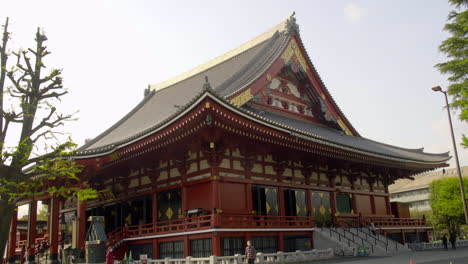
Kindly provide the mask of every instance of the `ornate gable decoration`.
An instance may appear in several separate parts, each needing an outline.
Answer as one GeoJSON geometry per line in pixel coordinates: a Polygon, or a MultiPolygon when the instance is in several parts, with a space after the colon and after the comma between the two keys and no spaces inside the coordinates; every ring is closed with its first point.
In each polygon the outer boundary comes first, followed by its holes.
{"type": "Polygon", "coordinates": [[[291,37],[289,42],[284,50],[278,58],[276,62],[283,66],[275,70],[269,69],[265,75],[266,81],[265,86],[261,89],[249,87],[231,99],[232,104],[240,107],[248,103],[252,106],[264,111],[272,110],[271,111],[322,124],[335,129],[342,131],[348,135],[353,135],[353,134],[334,107],[334,103],[325,95],[320,87],[315,87],[310,79],[314,74],[310,66],[307,56],[305,56],[297,40],[292,33],[297,31],[294,26],[295,25],[294,16],[288,20],[287,28],[291,28],[291,37]]]}

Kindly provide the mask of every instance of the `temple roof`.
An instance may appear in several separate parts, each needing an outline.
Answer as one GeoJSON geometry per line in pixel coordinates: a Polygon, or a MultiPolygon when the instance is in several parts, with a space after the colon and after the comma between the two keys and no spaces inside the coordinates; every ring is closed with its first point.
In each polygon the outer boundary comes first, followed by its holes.
{"type": "MultiPolygon", "coordinates": [[[[227,107],[239,110],[253,120],[309,137],[310,140],[357,152],[387,157],[391,159],[404,160],[423,163],[443,163],[450,158],[448,153],[434,154],[424,153],[422,149],[407,149],[389,145],[361,137],[355,132],[355,136],[347,135],[341,131],[324,126],[320,124],[297,119],[267,111],[260,112],[247,104],[240,106],[233,104],[228,100],[233,94],[237,94],[266,72],[280,56],[290,41],[293,34],[298,35],[291,26],[288,19],[252,40],[212,60],[174,78],[162,83],[149,86],[152,90],[136,107],[114,125],[95,138],[78,149],[78,156],[103,155],[139,138],[155,133],[160,126],[171,122],[180,117],[181,112],[191,108],[202,96],[211,96],[225,103],[227,107]],[[209,75],[209,81],[213,89],[203,90],[204,77],[209,75]]],[[[336,104],[325,87],[324,91],[333,104],[336,104]]],[[[340,114],[348,125],[352,126],[336,105],[340,114]]]]}

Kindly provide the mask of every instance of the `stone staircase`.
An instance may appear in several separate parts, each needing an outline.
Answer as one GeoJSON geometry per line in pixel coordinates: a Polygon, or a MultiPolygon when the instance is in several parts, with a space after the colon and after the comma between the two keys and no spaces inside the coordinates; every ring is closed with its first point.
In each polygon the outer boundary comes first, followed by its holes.
{"type": "Polygon", "coordinates": [[[367,247],[371,255],[385,255],[392,254],[396,252],[406,252],[411,250],[399,243],[380,234],[373,235],[371,231],[367,228],[344,228],[339,227],[335,228],[318,228],[314,233],[314,247],[318,249],[333,248],[335,255],[340,255],[345,256],[356,255],[358,247],[367,247]]]}

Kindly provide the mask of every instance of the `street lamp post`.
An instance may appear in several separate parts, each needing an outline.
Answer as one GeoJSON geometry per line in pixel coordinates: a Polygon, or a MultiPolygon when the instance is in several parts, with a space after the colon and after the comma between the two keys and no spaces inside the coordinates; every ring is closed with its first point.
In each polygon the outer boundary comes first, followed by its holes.
{"type": "Polygon", "coordinates": [[[441,92],[443,93],[445,97],[446,105],[448,116],[450,126],[452,141],[457,170],[459,180],[461,196],[462,197],[465,220],[465,223],[468,224],[468,209],[465,194],[462,176],[460,167],[459,162],[458,154],[455,140],[453,127],[451,117],[450,111],[450,107],[448,101],[447,92],[442,90],[443,89],[439,86],[434,86],[436,87],[432,87],[432,90],[436,92],[441,92]]]}

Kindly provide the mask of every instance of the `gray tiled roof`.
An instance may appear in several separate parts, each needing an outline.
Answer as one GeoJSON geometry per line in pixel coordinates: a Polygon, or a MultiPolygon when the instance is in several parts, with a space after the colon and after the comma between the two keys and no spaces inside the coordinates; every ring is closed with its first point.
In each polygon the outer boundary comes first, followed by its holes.
{"type": "MultiPolygon", "coordinates": [[[[241,49],[237,48],[217,58],[175,78],[164,83],[153,86],[153,91],[129,113],[110,128],[91,141],[79,148],[79,155],[99,154],[116,148],[141,136],[148,135],[184,109],[188,108],[203,92],[204,77],[209,76],[209,81],[214,90],[209,93],[226,102],[225,97],[246,87],[263,74],[280,55],[286,46],[291,36],[284,27],[285,21],[276,27],[244,45],[241,49]]],[[[430,163],[438,163],[445,162],[449,157],[448,153],[436,154],[425,153],[420,149],[407,149],[393,146],[357,136],[349,136],[337,130],[315,123],[307,122],[270,112],[263,112],[261,120],[301,133],[324,143],[330,143],[359,152],[372,153],[405,160],[430,163]]],[[[245,105],[240,110],[250,115],[252,119],[258,119],[257,110],[245,105]]]]}
{"type": "Polygon", "coordinates": [[[382,155],[409,160],[433,162],[445,162],[449,157],[448,152],[439,154],[424,153],[422,149],[407,149],[382,143],[366,138],[347,135],[341,131],[316,123],[301,120],[281,115],[276,113],[261,111],[261,113],[257,110],[244,104],[243,108],[248,111],[259,115],[269,120],[309,134],[324,141],[334,143],[355,149],[382,155]]]}
{"type": "Polygon", "coordinates": [[[88,150],[102,147],[124,139],[147,129],[162,121],[177,111],[178,107],[185,105],[199,93],[203,86],[205,76],[208,76],[210,84],[223,96],[233,89],[244,82],[250,81],[249,77],[253,76],[252,71],[258,72],[261,67],[267,67],[280,51],[279,49],[288,39],[286,35],[282,33],[277,32],[272,34],[269,38],[246,50],[214,66],[189,77],[189,78],[174,83],[167,87],[154,91],[129,113],[112,127],[97,137],[80,148],[80,151],[88,150]],[[242,81],[233,79],[237,72],[241,72],[249,74],[247,77],[243,76],[242,81]]]}

